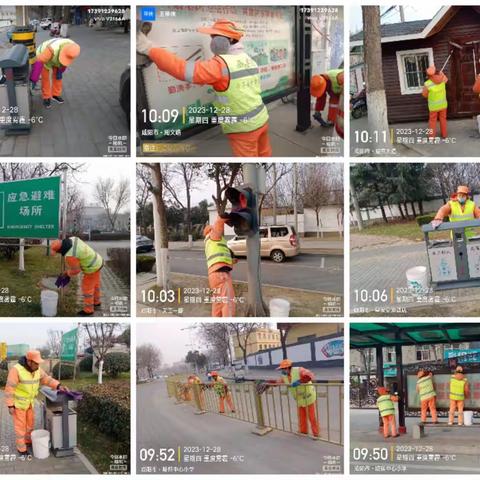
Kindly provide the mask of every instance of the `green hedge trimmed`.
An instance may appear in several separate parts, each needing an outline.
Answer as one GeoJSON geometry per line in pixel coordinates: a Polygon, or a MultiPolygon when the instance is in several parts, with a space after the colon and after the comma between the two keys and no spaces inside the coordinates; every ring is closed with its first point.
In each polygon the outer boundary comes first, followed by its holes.
{"type": "Polygon", "coordinates": [[[136,271],[137,273],[146,272],[151,272],[152,268],[155,263],[155,257],[143,255],[137,255],[136,260],[136,271]]]}
{"type": "Polygon", "coordinates": [[[130,357],[129,353],[115,352],[105,354],[104,365],[104,369],[107,375],[115,379],[121,373],[130,371],[130,357]]]}
{"type": "Polygon", "coordinates": [[[5,387],[8,375],[8,371],[2,370],[0,370],[0,387],[5,387]]]}
{"type": "Polygon", "coordinates": [[[92,372],[93,364],[93,355],[87,355],[78,363],[80,371],[84,372],[88,372],[90,373],[92,372]]]}
{"type": "Polygon", "coordinates": [[[58,380],[59,378],[59,368],[60,370],[60,374],[61,376],[60,381],[62,380],[73,379],[74,368],[73,365],[61,363],[61,370],[60,367],[60,362],[57,362],[54,366],[52,370],[52,377],[58,380]]]}
{"type": "Polygon", "coordinates": [[[84,394],[83,400],[78,403],[77,411],[80,419],[93,424],[104,434],[113,436],[120,441],[129,444],[130,438],[130,382],[121,380],[99,385],[89,385],[82,390],[84,394]]]}

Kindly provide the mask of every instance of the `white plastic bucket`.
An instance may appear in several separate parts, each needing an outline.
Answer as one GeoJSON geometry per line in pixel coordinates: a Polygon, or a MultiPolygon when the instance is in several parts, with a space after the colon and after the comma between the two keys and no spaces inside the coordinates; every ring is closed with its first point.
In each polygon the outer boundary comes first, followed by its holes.
{"type": "Polygon", "coordinates": [[[406,271],[407,285],[409,289],[415,293],[419,293],[426,292],[428,288],[428,284],[427,267],[423,266],[416,266],[411,268],[406,271]]]}
{"type": "Polygon", "coordinates": [[[464,411],[464,425],[469,426],[471,426],[473,423],[473,411],[464,411]]]}
{"type": "Polygon", "coordinates": [[[284,299],[279,298],[275,298],[270,300],[269,305],[270,313],[270,317],[288,317],[290,309],[290,302],[284,299]]]}
{"type": "Polygon", "coordinates": [[[31,433],[33,453],[34,457],[38,459],[45,459],[49,457],[50,451],[49,453],[50,434],[48,430],[38,429],[40,430],[35,430],[31,433]]]}
{"type": "Polygon", "coordinates": [[[43,290],[41,293],[41,306],[42,316],[49,317],[56,317],[57,313],[58,298],[59,296],[57,292],[50,290],[43,290]]]}

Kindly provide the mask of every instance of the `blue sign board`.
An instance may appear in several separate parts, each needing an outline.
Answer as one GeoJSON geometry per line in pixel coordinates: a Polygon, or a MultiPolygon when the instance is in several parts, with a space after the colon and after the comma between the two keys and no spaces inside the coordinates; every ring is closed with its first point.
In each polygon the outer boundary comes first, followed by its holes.
{"type": "Polygon", "coordinates": [[[451,350],[446,350],[444,353],[444,359],[447,360],[451,358],[457,358],[459,362],[468,363],[473,363],[480,362],[480,349],[455,349],[451,350]]]}

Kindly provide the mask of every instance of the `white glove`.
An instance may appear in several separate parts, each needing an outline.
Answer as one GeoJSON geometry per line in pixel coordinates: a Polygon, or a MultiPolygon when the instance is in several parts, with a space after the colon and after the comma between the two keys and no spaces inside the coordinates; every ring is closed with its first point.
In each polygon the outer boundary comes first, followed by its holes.
{"type": "Polygon", "coordinates": [[[432,228],[436,229],[437,227],[443,223],[442,220],[438,219],[435,219],[431,221],[431,224],[432,228]]]}
{"type": "Polygon", "coordinates": [[[144,33],[140,32],[137,33],[136,42],[136,48],[137,52],[144,55],[148,55],[149,50],[154,46],[153,42],[150,41],[144,33]]]}

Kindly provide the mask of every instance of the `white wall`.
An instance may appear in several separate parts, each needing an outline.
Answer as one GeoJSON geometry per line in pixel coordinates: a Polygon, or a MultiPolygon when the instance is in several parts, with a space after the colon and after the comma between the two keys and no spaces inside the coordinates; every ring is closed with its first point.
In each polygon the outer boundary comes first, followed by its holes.
{"type": "Polygon", "coordinates": [[[287,348],[287,357],[294,362],[308,361],[312,361],[311,349],[311,345],[309,341],[309,343],[292,346],[287,348]]]}

